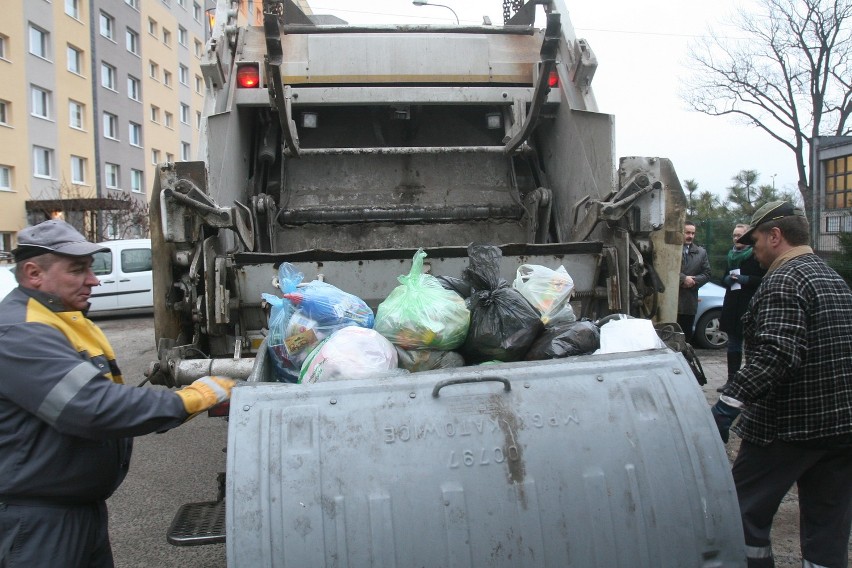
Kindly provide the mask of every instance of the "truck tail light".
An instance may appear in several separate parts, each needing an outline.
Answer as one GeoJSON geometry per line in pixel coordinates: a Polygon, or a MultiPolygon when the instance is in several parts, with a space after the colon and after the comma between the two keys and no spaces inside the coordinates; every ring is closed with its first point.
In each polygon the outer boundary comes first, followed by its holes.
{"type": "Polygon", "coordinates": [[[559,84],[558,72],[555,70],[551,70],[548,77],[548,86],[552,88],[557,87],[559,84]]]}
{"type": "Polygon", "coordinates": [[[230,405],[230,401],[226,401],[212,407],[207,411],[209,417],[226,417],[229,415],[230,405]]]}
{"type": "Polygon", "coordinates": [[[260,80],[258,63],[251,63],[249,64],[239,64],[237,71],[237,83],[239,88],[255,88],[259,87],[260,80]]]}

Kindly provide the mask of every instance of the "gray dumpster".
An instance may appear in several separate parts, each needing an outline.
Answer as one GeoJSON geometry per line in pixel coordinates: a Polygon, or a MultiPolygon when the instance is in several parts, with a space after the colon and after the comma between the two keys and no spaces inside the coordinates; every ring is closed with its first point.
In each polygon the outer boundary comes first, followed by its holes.
{"type": "Polygon", "coordinates": [[[490,365],[366,380],[297,385],[250,383],[234,389],[230,415],[227,482],[227,560],[231,567],[541,567],[745,567],[745,554],[735,492],[726,455],[703,395],[682,356],[665,349],[634,353],[588,356],[545,362],[490,365]]]}

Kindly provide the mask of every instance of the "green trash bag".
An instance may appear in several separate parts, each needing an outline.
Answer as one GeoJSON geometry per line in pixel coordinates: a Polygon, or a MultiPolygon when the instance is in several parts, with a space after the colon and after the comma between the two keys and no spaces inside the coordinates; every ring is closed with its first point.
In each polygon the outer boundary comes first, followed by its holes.
{"type": "Polygon", "coordinates": [[[451,350],[460,346],[466,339],[471,316],[463,298],[453,291],[445,289],[435,276],[423,273],[423,259],[428,255],[420,248],[414,257],[409,274],[397,277],[400,283],[378,307],[373,328],[395,345],[407,350],[424,349],[451,350]]]}

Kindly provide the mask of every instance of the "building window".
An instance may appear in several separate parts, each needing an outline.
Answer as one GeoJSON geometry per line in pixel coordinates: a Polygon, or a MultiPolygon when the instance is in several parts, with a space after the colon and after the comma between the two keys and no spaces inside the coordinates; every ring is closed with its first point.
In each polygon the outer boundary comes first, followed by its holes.
{"type": "Polygon", "coordinates": [[[42,178],[52,178],[53,170],[52,164],[53,160],[53,152],[51,149],[38,146],[33,146],[33,154],[34,176],[42,178]]]}
{"type": "Polygon", "coordinates": [[[180,103],[180,121],[184,124],[189,124],[190,109],[188,104],[180,103]]]}
{"type": "Polygon", "coordinates": [[[132,76],[128,75],[127,82],[128,97],[137,102],[141,102],[141,84],[140,80],[132,76]]]}
{"type": "Polygon", "coordinates": [[[7,60],[7,47],[8,37],[4,35],[0,34],[0,59],[7,60]]]}
{"type": "Polygon", "coordinates": [[[82,157],[71,155],[71,179],[72,183],[81,184],[87,183],[85,181],[86,159],[82,157]]]}
{"type": "Polygon", "coordinates": [[[153,36],[157,36],[158,25],[155,19],[149,18],[148,21],[148,33],[153,36]]]}
{"type": "Polygon", "coordinates": [[[181,161],[190,161],[190,144],[186,142],[181,142],[181,161]]]}
{"type": "Polygon", "coordinates": [[[116,89],[116,68],[109,64],[102,62],[101,67],[101,83],[103,87],[115,91],[116,89]]]}
{"type": "Polygon", "coordinates": [[[152,61],[149,61],[149,75],[152,79],[157,80],[158,80],[159,74],[159,68],[158,64],[152,61]]]}
{"type": "Polygon", "coordinates": [[[129,144],[136,146],[142,146],[142,129],[141,125],[130,121],[129,126],[129,144]]]}
{"type": "Polygon", "coordinates": [[[186,7],[186,0],[178,0],[179,5],[183,8],[185,9],[186,7]]]}
{"type": "Polygon", "coordinates": [[[126,49],[130,52],[136,55],[139,55],[139,37],[137,33],[127,27],[126,32],[126,49]]]}
{"type": "Polygon", "coordinates": [[[138,193],[142,193],[143,181],[143,171],[135,169],[131,169],[130,182],[130,186],[131,192],[138,193]]]}
{"type": "Polygon", "coordinates": [[[79,130],[84,130],[84,105],[78,102],[71,100],[69,103],[69,126],[79,130]]]}
{"type": "Polygon", "coordinates": [[[151,105],[150,110],[150,120],[153,122],[159,122],[160,118],[160,108],[154,105],[151,105]]]}
{"type": "Polygon", "coordinates": [[[50,119],[50,99],[51,93],[38,87],[32,86],[32,115],[39,118],[50,119]]]}
{"type": "Polygon", "coordinates": [[[162,34],[162,42],[167,46],[171,46],[171,33],[168,29],[164,28],[163,27],[162,34]]]}
{"type": "Polygon", "coordinates": [[[0,191],[12,191],[12,167],[4,165],[0,165],[0,191]]]}
{"type": "Polygon", "coordinates": [[[10,111],[11,103],[4,100],[0,100],[0,124],[8,126],[10,125],[10,111]]]}
{"type": "Polygon", "coordinates": [[[67,47],[67,70],[78,75],[83,75],[83,51],[69,45],[67,47]]]}
{"type": "Polygon", "coordinates": [[[171,87],[172,83],[172,74],[169,70],[164,70],[163,73],[163,84],[167,86],[171,87]]]}
{"type": "Polygon", "coordinates": [[[125,0],[125,3],[132,8],[138,11],[139,9],[139,0],[125,0]]]}
{"type": "Polygon", "coordinates": [[[115,140],[118,140],[118,117],[115,115],[104,111],[103,116],[103,133],[104,137],[115,140]]]}
{"type": "Polygon", "coordinates": [[[202,13],[201,6],[197,3],[199,2],[193,2],[193,17],[196,22],[200,22],[201,20],[201,11],[202,13]]]}
{"type": "Polygon", "coordinates": [[[104,37],[110,40],[114,41],[115,29],[115,25],[114,18],[102,12],[100,12],[99,20],[100,24],[100,34],[104,37]]]}
{"type": "Polygon", "coordinates": [[[78,20],[80,19],[80,0],[65,0],[65,13],[70,16],[78,20]]]}
{"type": "Polygon", "coordinates": [[[196,111],[196,129],[200,129],[201,128],[202,120],[202,114],[200,111],[196,111]]]}
{"type": "Polygon", "coordinates": [[[179,82],[184,85],[188,85],[188,81],[189,71],[188,67],[182,64],[179,64],[179,82]]]}
{"type": "Polygon", "coordinates": [[[203,51],[203,47],[201,41],[196,39],[195,41],[194,39],[194,49],[195,55],[197,58],[201,58],[203,51]]]}
{"type": "Polygon", "coordinates": [[[172,128],[173,126],[173,114],[167,111],[165,112],[164,113],[164,125],[168,128],[172,128]]]}
{"type": "Polygon", "coordinates": [[[178,43],[186,48],[187,45],[188,31],[182,26],[178,26],[178,43]]]}
{"type": "Polygon", "coordinates": [[[119,165],[110,163],[105,163],[105,184],[107,188],[112,189],[119,189],[120,170],[119,165]]]}
{"type": "Polygon", "coordinates": [[[841,209],[852,208],[852,154],[823,161],[825,174],[825,203],[826,209],[841,209]]]}
{"type": "Polygon", "coordinates": [[[44,59],[48,59],[49,51],[49,33],[44,30],[30,24],[29,33],[30,53],[44,59]]]}
{"type": "Polygon", "coordinates": [[[170,163],[174,162],[174,155],[170,153],[167,153],[166,156],[166,161],[170,163]]]}
{"type": "Polygon", "coordinates": [[[195,75],[195,92],[199,94],[203,94],[203,79],[200,75],[195,75]]]}
{"type": "Polygon", "coordinates": [[[151,152],[151,160],[152,164],[156,165],[160,163],[160,151],[157,149],[152,149],[151,152]]]}

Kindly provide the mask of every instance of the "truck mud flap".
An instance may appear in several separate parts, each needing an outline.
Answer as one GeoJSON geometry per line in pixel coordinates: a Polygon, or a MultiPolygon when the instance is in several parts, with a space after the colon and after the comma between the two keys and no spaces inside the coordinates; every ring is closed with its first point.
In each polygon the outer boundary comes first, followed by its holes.
{"type": "Polygon", "coordinates": [[[745,567],[745,550],[730,465],[705,399],[683,355],[667,349],[631,353],[583,356],[553,361],[487,365],[383,378],[295,385],[250,382],[234,388],[230,414],[226,488],[227,561],[229,567],[305,566],[554,567],[745,567]]]}

